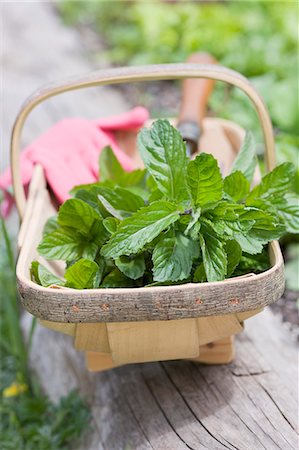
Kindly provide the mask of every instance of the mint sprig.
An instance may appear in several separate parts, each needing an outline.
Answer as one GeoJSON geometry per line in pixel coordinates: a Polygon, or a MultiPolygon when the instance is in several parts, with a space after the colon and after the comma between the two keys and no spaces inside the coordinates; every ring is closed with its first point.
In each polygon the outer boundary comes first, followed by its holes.
{"type": "Polygon", "coordinates": [[[57,215],[49,220],[45,226],[42,240],[38,247],[39,253],[48,260],[65,260],[67,269],[62,280],[36,261],[32,262],[32,280],[46,287],[54,283],[75,289],[153,286],[191,282],[218,281],[245,273],[264,270],[269,266],[265,251],[267,243],[282,236],[287,232],[299,233],[299,212],[298,199],[288,193],[295,173],[293,164],[283,163],[261,179],[261,183],[249,191],[257,161],[253,136],[247,132],[241,149],[233,165],[231,174],[223,179],[217,162],[211,154],[201,153],[192,161],[188,160],[184,141],[177,130],[166,120],[158,120],[148,129],[141,130],[138,137],[138,146],[146,169],[125,172],[110,147],[103,149],[100,158],[100,180],[96,183],[74,187],[71,193],[73,198],[66,201],[60,208],[57,215]]]}

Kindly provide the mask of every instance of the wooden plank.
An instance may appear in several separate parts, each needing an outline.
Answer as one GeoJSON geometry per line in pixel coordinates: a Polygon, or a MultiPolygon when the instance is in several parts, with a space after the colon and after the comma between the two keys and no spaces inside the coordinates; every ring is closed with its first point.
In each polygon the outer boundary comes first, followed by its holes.
{"type": "Polygon", "coordinates": [[[196,357],[199,353],[199,345],[196,319],[184,319],[177,321],[161,321],[126,323],[112,323],[107,325],[110,346],[113,360],[117,365],[129,363],[176,359],[183,358],[191,358],[196,357]]]}
{"type": "Polygon", "coordinates": [[[107,327],[105,323],[83,323],[79,324],[76,324],[76,329],[75,336],[74,345],[77,350],[86,351],[100,352],[105,353],[110,353],[110,347],[108,338],[107,327]]]}
{"type": "MultiPolygon", "coordinates": [[[[232,364],[217,366],[209,366],[187,361],[172,361],[161,363],[132,364],[101,373],[88,373],[85,368],[83,355],[72,348],[71,338],[38,326],[33,342],[31,360],[45,390],[53,399],[57,399],[76,385],[90,402],[94,424],[90,439],[80,450],[93,450],[97,448],[118,449],[130,448],[143,449],[228,449],[247,450],[251,449],[284,450],[297,449],[297,412],[298,408],[297,363],[297,344],[275,316],[268,309],[246,321],[245,331],[236,337],[236,358],[232,364]]],[[[29,317],[23,319],[24,330],[29,331],[30,323],[29,317]]]]}
{"type": "Polygon", "coordinates": [[[211,342],[234,335],[242,331],[243,327],[237,317],[237,315],[230,314],[230,315],[217,316],[205,317],[200,317],[196,319],[198,327],[199,341],[199,345],[204,345],[211,342]]]}

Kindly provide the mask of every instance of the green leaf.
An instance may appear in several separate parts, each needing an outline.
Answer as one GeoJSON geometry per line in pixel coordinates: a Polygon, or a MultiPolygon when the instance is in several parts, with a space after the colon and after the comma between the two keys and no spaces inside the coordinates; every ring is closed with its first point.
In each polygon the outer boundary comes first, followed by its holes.
{"type": "Polygon", "coordinates": [[[243,142],[239,152],[234,162],[232,169],[232,173],[238,171],[242,172],[250,183],[251,183],[257,163],[257,159],[254,139],[252,133],[247,131],[243,142]]]}
{"type": "Polygon", "coordinates": [[[238,276],[250,273],[259,273],[269,269],[270,265],[267,249],[263,249],[263,251],[256,255],[250,255],[244,254],[241,258],[239,263],[233,275],[238,276]]]}
{"type": "Polygon", "coordinates": [[[115,259],[115,264],[121,272],[129,278],[134,280],[139,278],[142,277],[145,271],[145,262],[143,254],[132,257],[128,256],[121,256],[115,259]]]}
{"type": "Polygon", "coordinates": [[[68,199],[60,208],[58,214],[58,224],[62,226],[73,228],[79,231],[84,234],[89,234],[92,227],[95,221],[101,219],[98,213],[89,205],[83,201],[79,199],[68,199]]]}
{"type": "Polygon", "coordinates": [[[114,217],[108,217],[103,220],[103,224],[105,228],[110,234],[114,234],[115,233],[120,222],[119,220],[114,217]]]}
{"type": "Polygon", "coordinates": [[[200,263],[198,267],[196,269],[194,273],[193,280],[193,282],[197,283],[206,282],[207,280],[206,272],[205,271],[204,264],[202,263],[200,263]]]}
{"type": "Polygon", "coordinates": [[[243,173],[239,171],[235,171],[228,176],[224,179],[224,192],[233,200],[237,202],[243,199],[248,195],[250,188],[250,184],[249,182],[243,173]]]}
{"type": "Polygon", "coordinates": [[[126,189],[118,187],[114,189],[106,188],[105,187],[101,188],[99,186],[98,190],[98,197],[101,202],[108,212],[115,217],[120,220],[130,216],[144,205],[144,201],[142,198],[126,189]]]}
{"type": "Polygon", "coordinates": [[[177,206],[169,202],[161,201],[142,208],[130,217],[124,220],[119,226],[115,234],[110,239],[108,243],[102,247],[101,254],[108,259],[109,257],[116,258],[123,255],[129,255],[137,253],[148,243],[152,241],[157,236],[170,225],[178,220],[180,216],[177,206]]]}
{"type": "Polygon", "coordinates": [[[79,241],[75,233],[70,233],[63,229],[61,229],[53,232],[44,236],[37,249],[40,254],[50,260],[60,260],[69,261],[74,260],[81,257],[84,247],[82,241],[79,241]]]}
{"type": "Polygon", "coordinates": [[[275,208],[276,212],[286,226],[286,231],[290,233],[297,234],[299,233],[299,200],[297,196],[290,195],[286,195],[286,199],[278,198],[272,202],[272,206],[275,208]]]}
{"type": "Polygon", "coordinates": [[[100,288],[127,288],[134,287],[135,285],[133,280],[127,277],[118,269],[115,269],[107,275],[103,280],[100,286],[100,288]]]}
{"type": "Polygon", "coordinates": [[[227,272],[226,277],[228,277],[232,275],[235,269],[239,263],[242,255],[242,250],[240,246],[237,241],[233,240],[227,240],[224,247],[227,257],[227,272]]]}
{"type": "Polygon", "coordinates": [[[57,215],[56,215],[49,218],[44,226],[43,231],[43,235],[48,234],[58,229],[59,227],[57,220],[57,215]]]}
{"type": "Polygon", "coordinates": [[[154,281],[179,281],[185,279],[190,275],[194,258],[199,256],[199,250],[198,243],[180,233],[178,233],[172,238],[161,239],[154,249],[152,257],[153,259],[153,276],[154,281]]]}
{"type": "Polygon", "coordinates": [[[147,175],[146,169],[137,169],[130,172],[125,172],[120,176],[116,180],[118,185],[125,188],[132,188],[136,187],[143,188],[145,187],[146,174],[147,175]]]}
{"type": "Polygon", "coordinates": [[[119,162],[110,146],[105,146],[107,147],[103,148],[100,154],[99,161],[100,174],[99,174],[101,182],[108,180],[112,180],[116,182],[126,173],[119,162]]]}
{"type": "Polygon", "coordinates": [[[138,136],[138,144],[141,156],[145,166],[154,179],[158,188],[167,200],[178,202],[189,202],[189,195],[186,180],[186,168],[187,162],[186,147],[180,134],[167,120],[158,120],[153,125],[151,129],[142,129],[138,136]]]}
{"type": "Polygon", "coordinates": [[[206,153],[202,153],[193,160],[189,162],[187,170],[188,174],[188,178],[187,179],[193,200],[195,205],[203,208],[209,204],[220,201],[223,193],[223,183],[221,174],[216,159],[211,155],[206,153]]]}
{"type": "Polygon", "coordinates": [[[216,281],[220,281],[224,279],[227,272],[227,257],[221,241],[215,232],[207,224],[203,223],[201,228],[201,232],[199,235],[199,240],[202,253],[203,262],[208,282],[216,281]]]}
{"type": "Polygon", "coordinates": [[[57,285],[61,286],[65,285],[65,281],[55,275],[44,266],[37,261],[33,261],[31,265],[31,276],[33,275],[34,278],[37,283],[45,287],[47,287],[53,285],[57,285]]]}
{"type": "Polygon", "coordinates": [[[67,286],[72,288],[79,289],[91,289],[99,287],[101,276],[99,269],[99,267],[95,262],[88,259],[81,259],[68,268],[65,273],[65,278],[67,281],[67,286]]]}
{"type": "Polygon", "coordinates": [[[250,206],[254,203],[255,199],[262,199],[270,202],[278,197],[284,196],[289,190],[294,178],[295,174],[295,169],[292,163],[287,162],[278,166],[272,171],[263,177],[261,183],[254,188],[249,195],[246,204],[250,206]]]}
{"type": "MultiPolygon", "coordinates": [[[[189,235],[192,239],[196,240],[198,239],[198,235],[200,230],[201,224],[199,220],[201,214],[201,210],[200,208],[196,208],[196,209],[192,211],[192,216],[184,233],[185,235],[189,235]]],[[[183,216],[181,217],[186,217],[184,216],[183,216]]]]}

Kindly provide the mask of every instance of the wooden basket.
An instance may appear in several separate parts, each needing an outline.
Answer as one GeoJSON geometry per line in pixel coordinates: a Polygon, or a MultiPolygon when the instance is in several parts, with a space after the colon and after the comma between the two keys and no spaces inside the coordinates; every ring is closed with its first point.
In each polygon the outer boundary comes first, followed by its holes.
{"type": "MultiPolygon", "coordinates": [[[[19,293],[24,308],[40,319],[46,327],[74,336],[74,347],[87,353],[87,363],[90,370],[102,370],[128,363],[185,358],[208,363],[229,363],[233,357],[232,336],[242,330],[242,322],[281,297],[284,287],[283,260],[278,242],[272,242],[269,246],[271,269],[257,275],[252,274],[219,282],[207,283],[193,283],[181,285],[125,289],[118,288],[78,290],[66,288],[44,288],[30,280],[30,265],[32,260],[37,259],[58,274],[62,274],[63,266],[58,262],[47,262],[37,254],[36,248],[41,238],[43,226],[48,218],[56,212],[50,198],[42,168],[36,165],[26,201],[20,176],[19,157],[20,137],[25,120],[32,109],[46,99],[64,92],[85,87],[130,82],[167,79],[203,78],[227,82],[243,90],[254,104],[260,120],[265,142],[265,159],[267,170],[272,170],[275,165],[274,141],[271,121],[261,98],[246,79],[234,71],[218,66],[190,64],[162,65],[112,69],[99,71],[85,77],[50,86],[39,91],[27,100],[16,119],[11,142],[11,161],[15,199],[22,224],[20,230],[18,243],[20,251],[16,269],[19,293]]],[[[228,121],[208,118],[204,120],[202,142],[215,144],[215,136],[220,136],[217,147],[221,149],[229,146],[237,152],[244,135],[243,129],[228,121]]]]}

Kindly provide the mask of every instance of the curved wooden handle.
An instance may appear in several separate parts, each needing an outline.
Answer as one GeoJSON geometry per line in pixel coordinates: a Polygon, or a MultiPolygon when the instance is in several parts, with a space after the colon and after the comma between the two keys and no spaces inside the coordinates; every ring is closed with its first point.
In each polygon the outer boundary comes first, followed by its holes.
{"type": "Polygon", "coordinates": [[[39,104],[49,98],[64,92],[70,91],[87,87],[142,81],[193,78],[205,78],[218,81],[226,82],[241,89],[252,101],[258,114],[263,132],[265,143],[265,156],[266,166],[269,171],[275,167],[275,160],[274,139],[272,126],[270,118],[262,99],[246,78],[234,71],[221,66],[193,64],[181,63],[183,64],[171,64],[118,68],[101,70],[84,76],[71,79],[61,83],[49,85],[38,91],[28,98],[23,106],[16,119],[12,133],[11,142],[11,162],[13,185],[16,203],[20,218],[24,216],[26,201],[24,190],[20,174],[20,163],[19,159],[20,139],[24,123],[30,112],[39,104]]]}

